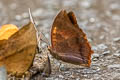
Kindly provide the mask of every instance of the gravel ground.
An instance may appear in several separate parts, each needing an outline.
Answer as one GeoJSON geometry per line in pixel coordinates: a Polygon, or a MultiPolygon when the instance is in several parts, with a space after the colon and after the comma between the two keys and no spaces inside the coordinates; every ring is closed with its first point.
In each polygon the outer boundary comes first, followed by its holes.
{"type": "MultiPolygon", "coordinates": [[[[46,78],[46,80],[120,80],[120,0],[0,0],[0,23],[1,25],[9,23],[16,24],[17,26],[21,26],[25,24],[29,21],[28,14],[28,8],[31,8],[35,22],[36,22],[38,31],[42,31],[49,40],[50,40],[50,28],[54,19],[58,12],[62,9],[66,9],[67,11],[71,11],[71,10],[75,12],[78,22],[79,25],[84,31],[87,35],[88,39],[92,46],[93,51],[94,49],[94,53],[92,56],[92,63],[90,68],[81,67],[70,65],[71,64],[62,63],[61,68],[60,66],[61,71],[58,71],[58,67],[60,63],[60,62],[56,60],[51,57],[52,63],[52,73],[50,77],[46,78]]],[[[43,47],[46,44],[42,44],[43,47]]]]}

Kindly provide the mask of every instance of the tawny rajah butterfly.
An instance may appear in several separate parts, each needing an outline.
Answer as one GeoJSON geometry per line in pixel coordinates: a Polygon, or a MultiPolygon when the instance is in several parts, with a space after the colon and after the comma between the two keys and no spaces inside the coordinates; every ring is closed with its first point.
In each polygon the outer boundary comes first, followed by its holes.
{"type": "Polygon", "coordinates": [[[62,61],[74,64],[87,66],[89,67],[91,63],[91,55],[93,52],[91,49],[91,47],[87,39],[86,35],[80,27],[78,26],[76,18],[73,12],[69,12],[68,14],[65,10],[62,10],[56,17],[53,23],[51,31],[51,46],[48,47],[48,49],[53,56],[57,59],[62,60],[62,61]]]}

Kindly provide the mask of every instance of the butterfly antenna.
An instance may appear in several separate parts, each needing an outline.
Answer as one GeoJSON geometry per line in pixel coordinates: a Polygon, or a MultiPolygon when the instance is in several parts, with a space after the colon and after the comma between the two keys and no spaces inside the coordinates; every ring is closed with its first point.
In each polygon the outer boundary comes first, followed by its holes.
{"type": "Polygon", "coordinates": [[[38,40],[38,32],[36,28],[36,25],[32,16],[31,9],[29,7],[28,11],[29,9],[29,16],[30,20],[34,25],[36,32],[37,38],[38,40]]]}
{"type": "MultiPolygon", "coordinates": [[[[31,10],[29,7],[29,14],[31,22],[34,24],[36,31],[37,31],[35,22],[32,15],[31,10]]],[[[44,37],[46,40],[47,41],[42,40],[43,41],[49,45],[50,45],[49,41],[48,40],[45,36],[43,32],[42,34],[41,30],[40,32],[44,37]]],[[[40,37],[39,36],[38,41],[40,41],[41,39],[41,34],[40,37]]]]}

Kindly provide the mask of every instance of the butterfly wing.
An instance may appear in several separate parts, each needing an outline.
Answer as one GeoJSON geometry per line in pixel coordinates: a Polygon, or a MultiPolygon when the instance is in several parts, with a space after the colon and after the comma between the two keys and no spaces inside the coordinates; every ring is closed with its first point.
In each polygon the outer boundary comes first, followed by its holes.
{"type": "Polygon", "coordinates": [[[73,12],[68,13],[64,10],[62,10],[57,16],[54,21],[53,24],[51,31],[51,44],[52,46],[50,47],[50,51],[52,55],[58,59],[63,60],[63,61],[75,64],[81,65],[90,66],[91,60],[91,55],[93,52],[91,49],[91,48],[88,42],[85,34],[79,27],[77,24],[77,22],[75,16],[73,12]]]}
{"type": "Polygon", "coordinates": [[[0,41],[0,65],[5,65],[5,66],[7,69],[8,73],[10,73],[14,75],[19,76],[23,75],[29,68],[31,65],[33,61],[33,59],[35,55],[36,51],[37,43],[36,31],[34,26],[33,23],[30,22],[30,23],[24,26],[17,32],[11,36],[8,40],[4,40],[0,41]]]}

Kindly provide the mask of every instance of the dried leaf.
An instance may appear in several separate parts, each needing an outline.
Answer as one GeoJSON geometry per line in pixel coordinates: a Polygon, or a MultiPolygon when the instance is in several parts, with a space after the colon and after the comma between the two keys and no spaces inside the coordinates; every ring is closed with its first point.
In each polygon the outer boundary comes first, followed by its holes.
{"type": "Polygon", "coordinates": [[[36,51],[37,46],[37,42],[36,31],[33,23],[32,22],[28,22],[30,23],[24,26],[17,32],[10,37],[9,36],[8,40],[0,40],[0,66],[3,65],[5,66],[9,74],[10,72],[13,75],[20,76],[24,74],[29,68],[32,64],[36,51]]]}

